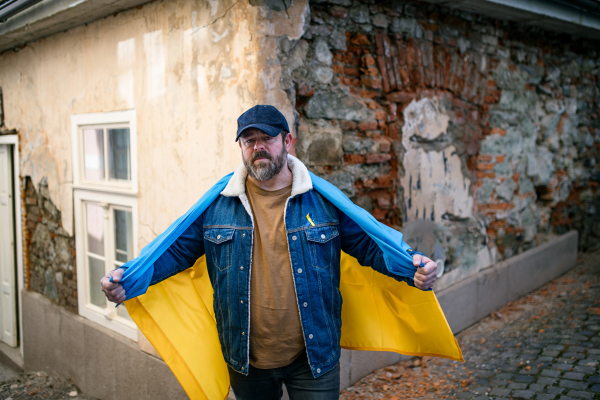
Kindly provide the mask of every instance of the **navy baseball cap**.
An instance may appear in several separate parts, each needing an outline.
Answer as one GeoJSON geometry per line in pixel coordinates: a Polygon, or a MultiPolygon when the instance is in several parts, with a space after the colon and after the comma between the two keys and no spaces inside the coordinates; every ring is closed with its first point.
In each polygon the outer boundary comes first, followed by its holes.
{"type": "Polygon", "coordinates": [[[281,131],[290,132],[288,124],[283,114],[273,106],[269,105],[257,105],[244,112],[238,119],[238,128],[236,136],[236,141],[238,141],[240,135],[246,130],[252,128],[257,128],[273,137],[280,135],[281,131]]]}

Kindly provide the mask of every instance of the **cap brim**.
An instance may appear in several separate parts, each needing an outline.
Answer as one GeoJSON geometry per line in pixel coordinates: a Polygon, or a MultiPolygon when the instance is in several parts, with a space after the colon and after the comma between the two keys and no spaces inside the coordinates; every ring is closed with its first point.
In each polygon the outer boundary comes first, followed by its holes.
{"type": "Polygon", "coordinates": [[[273,127],[269,125],[263,124],[252,124],[247,126],[242,130],[238,132],[235,140],[238,141],[239,138],[241,134],[247,130],[252,128],[256,128],[264,132],[273,137],[279,135],[281,131],[286,129],[281,129],[273,127]]]}

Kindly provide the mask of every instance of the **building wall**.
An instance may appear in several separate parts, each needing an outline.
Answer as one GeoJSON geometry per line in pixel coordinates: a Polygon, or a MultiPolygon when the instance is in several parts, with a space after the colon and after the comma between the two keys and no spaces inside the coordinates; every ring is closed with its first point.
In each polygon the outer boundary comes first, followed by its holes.
{"type": "Polygon", "coordinates": [[[217,180],[237,167],[241,161],[238,145],[234,141],[237,116],[255,104],[268,102],[276,105],[293,121],[293,110],[285,94],[278,86],[280,72],[276,54],[275,37],[284,34],[291,38],[300,38],[309,10],[306,1],[295,1],[286,12],[234,1],[164,1],[154,2],[30,43],[23,47],[0,54],[0,85],[4,92],[5,124],[18,131],[20,140],[21,173],[26,179],[27,190],[43,190],[43,200],[56,219],[49,231],[42,204],[28,204],[30,266],[28,286],[61,304],[76,308],[76,291],[71,287],[70,299],[64,298],[60,279],[67,276],[75,282],[74,257],[63,268],[53,262],[54,230],[72,246],[74,238],[72,145],[70,119],[71,115],[135,109],[137,114],[139,190],[138,198],[139,216],[138,248],[145,246],[194,203],[217,180]]]}
{"type": "Polygon", "coordinates": [[[516,255],[570,229],[579,230],[581,251],[600,246],[599,191],[600,173],[599,74],[599,43],[496,20],[423,2],[338,0],[329,2],[311,1],[311,25],[299,41],[279,40],[279,58],[283,68],[281,84],[299,115],[297,153],[311,168],[346,192],[356,203],[372,212],[378,220],[402,230],[408,243],[445,262],[446,273],[435,286],[440,290],[500,260],[516,255]]]}

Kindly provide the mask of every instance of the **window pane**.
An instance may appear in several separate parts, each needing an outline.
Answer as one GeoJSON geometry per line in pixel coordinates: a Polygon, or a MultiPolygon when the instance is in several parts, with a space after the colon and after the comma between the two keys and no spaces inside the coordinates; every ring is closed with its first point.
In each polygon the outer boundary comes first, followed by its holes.
{"type": "Polygon", "coordinates": [[[130,133],[128,128],[124,128],[122,129],[108,129],[109,163],[109,175],[110,179],[125,180],[130,180],[130,133]]]}
{"type": "Polygon", "coordinates": [[[88,255],[89,273],[90,301],[94,305],[104,308],[106,307],[106,299],[104,294],[101,289],[100,281],[105,274],[105,261],[97,259],[88,255]]]}
{"type": "Polygon", "coordinates": [[[104,208],[96,204],[86,203],[87,209],[87,225],[88,251],[97,255],[104,256],[104,208]]]}
{"type": "Polygon", "coordinates": [[[105,179],[104,150],[104,146],[103,129],[84,129],[83,133],[84,135],[84,157],[85,179],[88,180],[98,180],[102,181],[105,179]]]}
{"type": "Polygon", "coordinates": [[[116,209],[114,211],[115,241],[115,260],[122,262],[126,262],[133,259],[133,248],[132,217],[131,211],[116,209]]]}

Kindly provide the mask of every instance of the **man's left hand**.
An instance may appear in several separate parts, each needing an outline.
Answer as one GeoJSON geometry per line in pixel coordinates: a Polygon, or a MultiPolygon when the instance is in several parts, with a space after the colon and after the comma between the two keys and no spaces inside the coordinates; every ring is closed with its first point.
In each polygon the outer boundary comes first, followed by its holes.
{"type": "Polygon", "coordinates": [[[414,276],[414,283],[416,287],[422,290],[426,290],[432,287],[436,281],[437,269],[437,264],[427,257],[417,254],[413,255],[413,264],[418,267],[416,272],[414,276]],[[419,267],[422,261],[425,265],[423,267],[419,267]]]}

